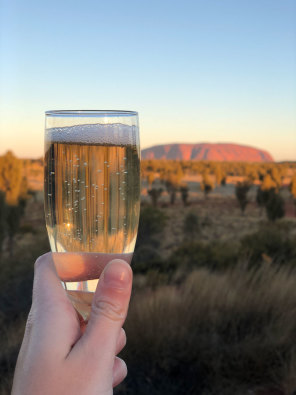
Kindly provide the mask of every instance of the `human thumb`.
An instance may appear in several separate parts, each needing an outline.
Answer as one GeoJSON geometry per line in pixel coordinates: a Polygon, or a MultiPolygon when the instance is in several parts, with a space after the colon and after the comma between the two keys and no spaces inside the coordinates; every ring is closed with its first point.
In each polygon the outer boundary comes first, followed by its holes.
{"type": "Polygon", "coordinates": [[[76,350],[78,347],[82,353],[92,359],[91,365],[98,369],[106,371],[107,374],[112,371],[118,338],[122,326],[126,317],[131,293],[132,281],[132,271],[130,265],[124,261],[119,259],[115,259],[106,266],[100,278],[93,300],[90,319],[84,334],[75,346],[76,350]]]}

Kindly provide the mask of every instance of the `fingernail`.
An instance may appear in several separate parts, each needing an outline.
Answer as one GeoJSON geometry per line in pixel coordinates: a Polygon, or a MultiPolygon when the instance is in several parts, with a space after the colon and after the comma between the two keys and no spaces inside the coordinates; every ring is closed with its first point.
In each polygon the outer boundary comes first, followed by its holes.
{"type": "Polygon", "coordinates": [[[124,288],[128,286],[130,282],[131,276],[131,270],[128,264],[123,261],[118,260],[114,260],[109,263],[106,267],[104,271],[103,278],[104,283],[109,287],[118,288],[124,288]]]}

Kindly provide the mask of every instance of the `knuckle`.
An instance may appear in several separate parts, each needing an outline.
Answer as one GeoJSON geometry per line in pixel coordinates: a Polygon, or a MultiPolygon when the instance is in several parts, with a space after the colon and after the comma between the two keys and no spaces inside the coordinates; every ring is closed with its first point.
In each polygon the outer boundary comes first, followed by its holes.
{"type": "Polygon", "coordinates": [[[125,317],[125,312],[123,306],[106,299],[96,299],[94,303],[93,312],[97,315],[103,315],[109,319],[113,321],[120,321],[124,319],[125,317]]]}

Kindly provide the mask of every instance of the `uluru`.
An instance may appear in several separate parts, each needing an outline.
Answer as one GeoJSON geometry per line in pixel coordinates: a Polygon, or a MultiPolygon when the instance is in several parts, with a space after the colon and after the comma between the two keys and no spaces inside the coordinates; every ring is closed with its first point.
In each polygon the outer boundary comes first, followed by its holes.
{"type": "Polygon", "coordinates": [[[260,162],[274,162],[273,158],[270,153],[261,149],[248,146],[230,143],[202,143],[190,144],[176,143],[172,144],[157,145],[142,150],[142,159],[157,159],[180,160],[190,160],[229,161],[260,162]]]}

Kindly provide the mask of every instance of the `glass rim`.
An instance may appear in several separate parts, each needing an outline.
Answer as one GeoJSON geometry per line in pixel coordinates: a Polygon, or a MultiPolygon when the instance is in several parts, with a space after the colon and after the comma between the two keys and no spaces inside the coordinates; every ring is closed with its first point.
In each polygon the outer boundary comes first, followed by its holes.
{"type": "Polygon", "coordinates": [[[48,116],[58,116],[62,117],[66,116],[70,117],[99,117],[106,116],[115,117],[119,117],[138,116],[138,112],[134,111],[116,110],[52,110],[48,111],[45,111],[45,115],[48,116]]]}

